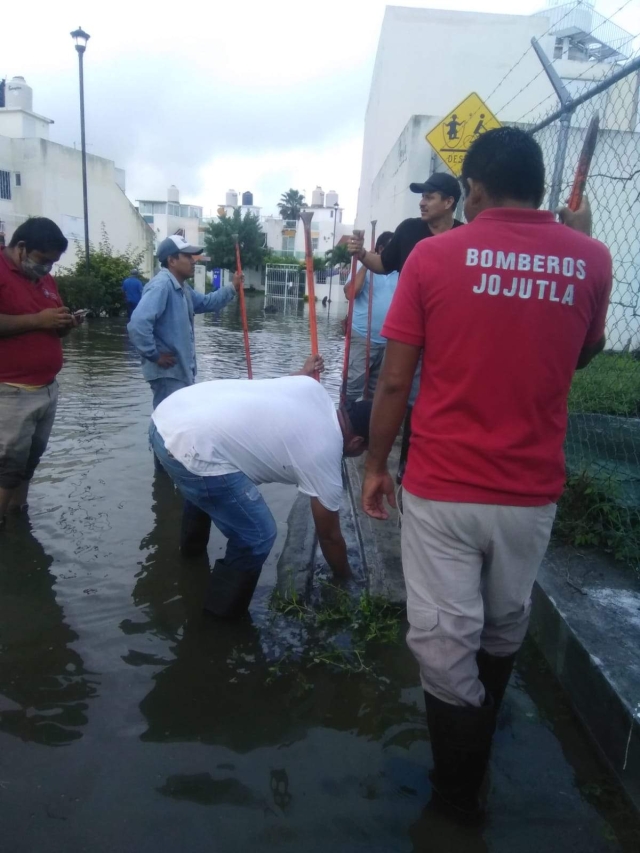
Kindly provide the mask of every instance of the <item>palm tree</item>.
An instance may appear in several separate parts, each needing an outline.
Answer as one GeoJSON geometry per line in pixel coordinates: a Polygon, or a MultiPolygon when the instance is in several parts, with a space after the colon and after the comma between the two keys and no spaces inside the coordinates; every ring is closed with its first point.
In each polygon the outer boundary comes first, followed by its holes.
{"type": "Polygon", "coordinates": [[[327,263],[331,266],[348,266],[351,262],[351,256],[348,251],[346,244],[340,242],[334,249],[326,251],[327,263]]]}
{"type": "Polygon", "coordinates": [[[303,194],[293,188],[281,195],[281,199],[278,205],[281,217],[286,220],[292,220],[296,221],[300,218],[300,214],[305,205],[305,199],[303,194]]]}

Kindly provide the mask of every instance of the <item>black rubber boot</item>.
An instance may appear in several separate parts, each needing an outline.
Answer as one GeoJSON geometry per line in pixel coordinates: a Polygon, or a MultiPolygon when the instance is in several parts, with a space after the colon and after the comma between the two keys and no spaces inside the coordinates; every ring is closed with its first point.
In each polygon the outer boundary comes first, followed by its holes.
{"type": "Polygon", "coordinates": [[[206,553],[210,535],[211,519],[209,515],[190,502],[185,499],[183,510],[180,538],[180,550],[183,555],[189,557],[199,557],[206,553]]]}
{"type": "Polygon", "coordinates": [[[474,825],[480,823],[484,816],[484,809],[479,796],[489,761],[492,739],[495,728],[495,716],[492,699],[489,693],[483,707],[453,706],[425,692],[428,725],[434,763],[434,769],[431,775],[433,791],[430,807],[464,825],[474,825]]]}
{"type": "Polygon", "coordinates": [[[224,560],[217,560],[212,570],[205,598],[204,609],[206,613],[222,619],[239,619],[247,613],[262,569],[245,571],[227,567],[224,560]]]}
{"type": "Polygon", "coordinates": [[[494,656],[481,649],[477,655],[477,662],[479,673],[479,679],[485,688],[486,692],[492,696],[495,717],[497,717],[515,662],[516,654],[508,656],[494,656]]]}
{"type": "Polygon", "coordinates": [[[403,479],[406,468],[410,443],[411,431],[411,422],[413,407],[408,407],[404,422],[401,448],[400,457],[396,481],[398,485],[402,484],[403,479]]]}

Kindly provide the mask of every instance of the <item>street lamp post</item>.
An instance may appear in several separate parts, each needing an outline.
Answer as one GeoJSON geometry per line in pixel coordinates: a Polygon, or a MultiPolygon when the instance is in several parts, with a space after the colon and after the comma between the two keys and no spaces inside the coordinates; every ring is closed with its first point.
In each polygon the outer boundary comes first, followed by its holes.
{"type": "Polygon", "coordinates": [[[78,54],[79,64],[80,115],[81,125],[81,145],[82,167],[83,197],[85,244],[85,256],[87,271],[89,274],[89,237],[88,214],[87,176],[86,159],[85,121],[84,110],[84,92],[83,59],[84,53],[90,36],[79,27],[70,34],[75,42],[75,48],[78,54]]]}
{"type": "Polygon", "coordinates": [[[330,275],[330,279],[329,296],[328,300],[330,306],[331,300],[332,284],[334,265],[334,259],[333,255],[335,250],[336,228],[337,222],[337,216],[339,208],[338,201],[333,205],[334,213],[334,223],[333,236],[332,255],[332,259],[330,275]]]}

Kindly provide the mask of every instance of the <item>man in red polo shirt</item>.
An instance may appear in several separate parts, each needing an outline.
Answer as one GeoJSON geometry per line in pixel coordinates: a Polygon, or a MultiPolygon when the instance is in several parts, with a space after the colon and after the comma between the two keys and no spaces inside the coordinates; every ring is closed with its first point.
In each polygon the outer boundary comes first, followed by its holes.
{"type": "Polygon", "coordinates": [[[58,392],[56,377],[62,366],[62,349],[60,339],[81,322],[63,306],[50,270],[68,246],[67,240],[54,222],[45,218],[30,218],[15,231],[8,247],[0,250],[0,530],[4,527],[6,513],[10,511],[20,512],[26,509],[29,483],[47,445],[55,415],[58,392]]]}
{"type": "Polygon", "coordinates": [[[606,246],[555,221],[553,213],[538,210],[544,196],[545,176],[541,149],[532,137],[514,127],[484,133],[468,152],[463,170],[467,226],[418,244],[406,263],[382,333],[388,340],[385,362],[375,396],[363,494],[364,509],[375,518],[386,518],[382,497],[394,503],[394,487],[385,464],[400,425],[420,352],[424,349],[420,394],[413,413],[413,431],[403,489],[402,561],[407,589],[408,643],[419,663],[434,761],[432,805],[464,821],[481,818],[479,792],[487,766],[497,713],[518,651],[528,628],[531,589],[546,549],[565,478],[563,447],[567,423],[567,400],[573,375],[604,348],[606,316],[612,282],[612,261],[606,246]]]}

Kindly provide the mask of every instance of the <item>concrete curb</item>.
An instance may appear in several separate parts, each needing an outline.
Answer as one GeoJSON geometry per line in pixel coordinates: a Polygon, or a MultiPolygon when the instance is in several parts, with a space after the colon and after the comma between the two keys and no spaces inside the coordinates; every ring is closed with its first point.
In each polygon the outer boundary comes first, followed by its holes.
{"type": "Polygon", "coordinates": [[[569,549],[550,550],[534,588],[530,631],[561,685],[566,691],[573,707],[603,757],[619,780],[634,807],[640,812],[640,629],[640,593],[630,588],[636,585],[626,572],[595,555],[585,558],[569,549]],[[605,595],[610,604],[602,604],[602,590],[616,590],[621,601],[624,596],[634,596],[638,607],[636,618],[626,616],[615,603],[616,595],[605,595]],[[589,579],[595,570],[599,575],[589,579]]]}

